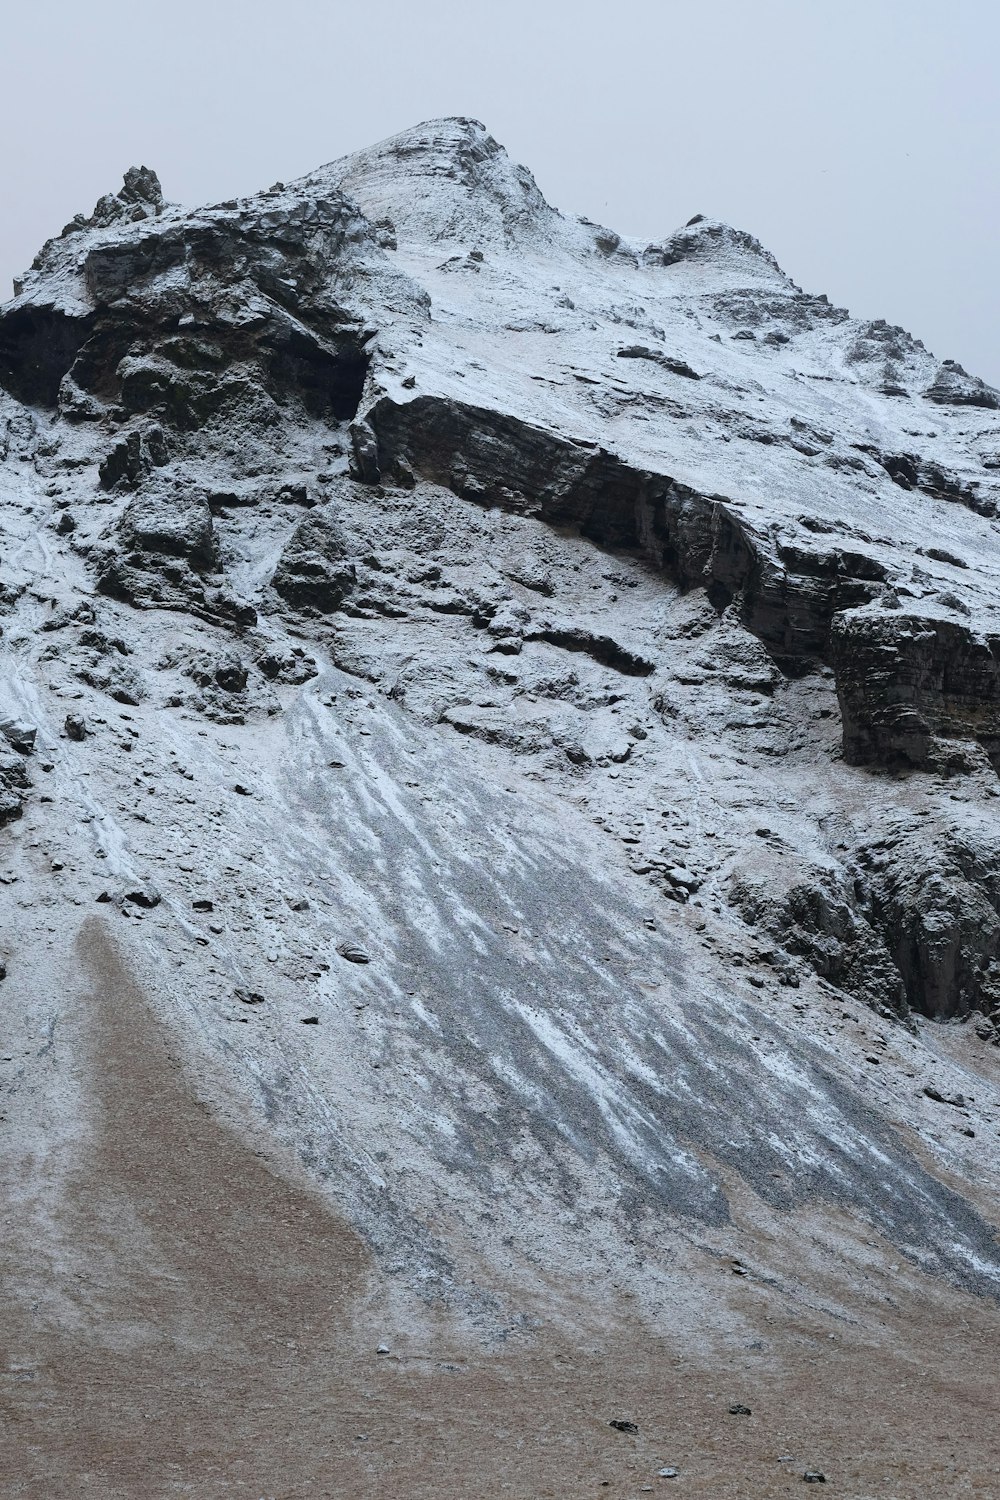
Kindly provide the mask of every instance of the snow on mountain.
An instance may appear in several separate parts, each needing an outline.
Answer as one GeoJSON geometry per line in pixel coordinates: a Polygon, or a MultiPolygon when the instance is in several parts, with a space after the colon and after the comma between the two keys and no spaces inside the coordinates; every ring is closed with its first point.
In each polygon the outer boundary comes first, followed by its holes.
{"type": "MultiPolygon", "coordinates": [[[[1,874],[4,879],[11,1275],[51,1332],[63,1316],[59,1277],[39,1291],[23,1266],[37,1252],[93,1276],[97,1250],[62,1229],[69,1179],[108,1192],[96,1148],[132,1045],[110,998],[128,992],[137,1049],[168,1047],[208,1110],[334,1209],[374,1259],[378,1305],[416,1340],[426,1303],[493,1338],[526,1337],[535,1317],[597,1318],[609,1277],[646,1329],[723,1343],[795,1308],[840,1332],[880,1315],[885,1296],[997,1299],[997,1038],[1000,1033],[999,395],[898,328],[863,321],[796,286],[752,235],[700,216],[651,245],[558,213],[477,121],[434,120],[284,186],[191,212],[169,204],[145,167],[46,245],[0,315],[1,874]]],[[[118,1281],[149,1256],[169,1275],[179,1252],[126,1173],[110,1218],[146,1226],[125,1236],[118,1281]]]]}

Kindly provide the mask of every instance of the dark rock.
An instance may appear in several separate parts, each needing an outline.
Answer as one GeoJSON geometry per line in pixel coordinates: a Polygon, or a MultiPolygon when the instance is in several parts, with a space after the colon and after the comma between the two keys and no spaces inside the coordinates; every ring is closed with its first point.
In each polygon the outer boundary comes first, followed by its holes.
{"type": "Polygon", "coordinates": [[[312,1025],[319,1025],[319,1018],[316,1016],[308,1016],[310,1017],[301,1018],[301,1024],[312,1025]]]}
{"type": "Polygon", "coordinates": [[[816,973],[879,1011],[905,1016],[911,1011],[940,1021],[977,1013],[1000,1017],[1000,842],[987,824],[944,832],[917,819],[911,825],[893,820],[850,853],[842,878],[825,869],[795,880],[783,890],[771,882],[740,876],[730,884],[730,898],[745,922],[767,931],[789,955],[806,961],[816,973]]]}
{"type": "Polygon", "coordinates": [[[158,890],[152,885],[148,883],[140,883],[123,889],[122,900],[145,909],[151,909],[160,904],[162,898],[158,890]]]}
{"type": "Polygon", "coordinates": [[[805,1471],[803,1475],[803,1480],[808,1483],[827,1483],[825,1474],[820,1471],[805,1471]]]}
{"type": "Polygon", "coordinates": [[[64,730],[67,737],[74,741],[81,742],[87,737],[88,733],[86,722],[82,716],[75,714],[68,714],[64,723],[64,730]]]}
{"type": "Polygon", "coordinates": [[[155,468],[168,463],[169,453],[165,436],[161,428],[152,426],[144,430],[136,429],[119,439],[98,467],[102,487],[110,491],[120,484],[133,489],[155,468]]]}
{"type": "Polygon", "coordinates": [[[371,962],[370,955],[361,947],[354,943],[346,942],[337,946],[336,952],[347,961],[358,964],[367,964],[371,962]]]}
{"type": "Polygon", "coordinates": [[[638,1426],[631,1421],[619,1419],[611,1419],[608,1425],[619,1432],[635,1434],[639,1431],[638,1426]]]}
{"type": "Polygon", "coordinates": [[[617,350],[617,358],[640,359],[656,363],[670,372],[694,380],[700,380],[701,376],[691,366],[681,359],[671,356],[662,351],[639,345],[632,345],[617,350]]]}
{"type": "Polygon", "coordinates": [[[936,1102],[942,1103],[958,1109],[966,1109],[968,1102],[962,1094],[944,1094],[932,1085],[926,1085],[923,1090],[924,1095],[936,1102]]]}
{"type": "Polygon", "coordinates": [[[267,648],[256,657],[256,664],[262,675],[270,681],[290,685],[300,685],[314,678],[318,673],[318,667],[314,658],[306,654],[302,648],[293,648],[289,650],[282,650],[275,648],[267,648]]]}
{"type": "Polygon", "coordinates": [[[198,912],[209,913],[214,910],[214,904],[210,899],[204,898],[200,898],[192,901],[192,909],[198,912]]]}
{"type": "Polygon", "coordinates": [[[1000,394],[978,377],[971,376],[956,362],[947,359],[941,365],[932,383],[924,393],[927,399],[941,405],[966,405],[994,409],[1000,408],[1000,394]]]}
{"type": "Polygon", "coordinates": [[[337,611],[356,584],[356,570],[346,557],[346,543],[340,526],[329,510],[315,511],[295,529],[282,554],[272,579],[273,589],[295,608],[326,614],[337,611]]]}
{"type": "Polygon", "coordinates": [[[34,751],[37,734],[36,727],[20,720],[10,719],[2,719],[0,723],[0,734],[15,751],[22,755],[30,755],[34,751]]]}
{"type": "Polygon", "coordinates": [[[239,1003],[250,1006],[257,1005],[265,1003],[265,996],[261,993],[241,988],[237,988],[234,992],[234,999],[239,1003]]]}
{"type": "Polygon", "coordinates": [[[836,617],[831,632],[831,655],[842,713],[845,759],[854,764],[905,764],[926,769],[942,757],[942,740],[974,741],[981,745],[996,768],[1000,769],[1000,635],[978,633],[971,625],[935,616],[900,611],[889,614],[876,609],[853,609],[836,617]]]}
{"type": "Polygon", "coordinates": [[[753,1413],[750,1408],[741,1404],[733,1404],[728,1407],[729,1414],[741,1416],[749,1416],[753,1413]]]}
{"type": "Polygon", "coordinates": [[[249,673],[246,666],[237,656],[230,654],[219,661],[215,667],[214,678],[219,687],[229,693],[241,693],[246,690],[249,673]]]}
{"type": "Polygon", "coordinates": [[[156,566],[145,559],[166,557],[183,559],[198,571],[210,568],[215,562],[215,542],[212,515],[206,499],[201,495],[160,491],[146,493],[129,502],[117,529],[122,545],[129,554],[142,556],[138,566],[156,566]]]}
{"type": "Polygon", "coordinates": [[[126,203],[140,203],[148,206],[158,213],[164,206],[164,199],[160,183],[156,172],[144,166],[132,166],[124,173],[123,186],[117,195],[126,203]]]}
{"type": "MultiPolygon", "coordinates": [[[[120,194],[103,197],[89,221],[80,216],[66,231],[144,220],[141,233],[98,239],[82,251],[82,280],[92,306],[68,314],[55,299],[0,315],[0,382],[25,401],[54,407],[60,399],[73,419],[121,411],[154,412],[175,429],[193,431],[220,420],[242,426],[256,443],[260,430],[280,420],[280,403],[290,401],[314,416],[348,421],[357,411],[369,360],[363,346],[370,333],[332,296],[332,285],[349,281],[371,254],[371,229],[355,207],[339,195],[305,194],[280,205],[263,198],[240,210],[221,205],[192,219],[162,214],[162,199],[154,175],[141,168],[130,171],[120,194]],[[198,338],[179,332],[186,320],[200,329],[198,338]],[[343,273],[331,279],[334,264],[343,273]]],[[[33,269],[58,275],[67,255],[61,240],[53,240],[38,255],[33,269]]],[[[427,299],[414,287],[408,296],[418,309],[427,299]]]]}
{"type": "Polygon", "coordinates": [[[128,504],[116,526],[114,537],[98,562],[98,591],[141,608],[156,607],[183,609],[208,615],[226,612],[222,596],[210,598],[205,588],[203,575],[214,566],[216,558],[215,539],[211,511],[204,495],[145,489],[128,504]]]}

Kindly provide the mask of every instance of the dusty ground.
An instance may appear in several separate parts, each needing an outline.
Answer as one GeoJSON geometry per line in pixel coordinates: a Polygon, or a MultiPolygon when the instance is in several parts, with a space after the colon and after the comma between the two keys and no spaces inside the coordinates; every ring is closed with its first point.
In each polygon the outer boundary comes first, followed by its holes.
{"type": "MultiPolygon", "coordinates": [[[[105,1500],[156,1500],[160,1497],[412,1497],[637,1495],[644,1492],[743,1497],[799,1493],[806,1468],[819,1468],[834,1491],[857,1500],[912,1500],[929,1495],[990,1496],[1000,1489],[997,1448],[996,1308],[932,1284],[874,1319],[868,1306],[848,1336],[814,1315],[795,1317],[748,1285],[745,1312],[761,1333],[709,1354],[646,1328],[595,1286],[573,1299],[600,1309],[589,1333],[575,1335],[553,1322],[503,1349],[440,1316],[413,1319],[397,1340],[377,1270],[358,1240],[313,1194],[216,1121],[190,1089],[179,1059],[123,963],[108,926],[92,918],[79,930],[80,990],[65,1007],[82,1126],[49,1118],[47,1157],[21,1158],[21,1179],[5,1183],[2,1423],[0,1494],[12,1497],[101,1496],[105,1500]],[[633,1421],[639,1434],[620,1434],[607,1424],[615,1417],[633,1421]],[[729,1415],[734,1403],[749,1405],[752,1416],[729,1415]],[[681,1471],[675,1480],[656,1476],[667,1464],[681,1471]]],[[[52,1110],[38,1096],[20,1107],[52,1110]]]]}

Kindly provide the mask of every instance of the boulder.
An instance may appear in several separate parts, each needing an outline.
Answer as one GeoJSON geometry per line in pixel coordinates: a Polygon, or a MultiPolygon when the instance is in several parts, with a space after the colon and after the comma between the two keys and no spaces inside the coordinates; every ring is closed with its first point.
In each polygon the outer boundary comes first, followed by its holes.
{"type": "Polygon", "coordinates": [[[296,609],[326,614],[335,612],[354,588],[356,577],[355,566],[347,559],[345,538],[339,524],[329,508],[314,512],[296,527],[282,553],[272,578],[272,586],[282,598],[296,609]]]}

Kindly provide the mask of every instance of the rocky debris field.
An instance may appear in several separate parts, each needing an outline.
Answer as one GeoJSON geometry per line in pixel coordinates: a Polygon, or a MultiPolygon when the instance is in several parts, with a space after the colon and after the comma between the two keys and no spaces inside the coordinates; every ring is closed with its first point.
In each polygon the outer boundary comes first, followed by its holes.
{"type": "Polygon", "coordinates": [[[15,1432],[6,1493],[45,1497],[80,1482],[104,1495],[368,1494],[395,1481],[414,1495],[590,1493],[786,1494],[813,1475],[853,1496],[989,1493],[991,1412],[979,1378],[1000,1291],[996,1212],[1000,1127],[1000,549],[1000,395],[898,328],[862,322],[797,287],[752,236],[701,216],[654,246],[558,214],[476,121],[430,123],[288,185],[192,212],[170,205],[145,167],[44,247],[0,314],[0,1082],[9,1366],[0,1406],[15,1432]],[[435,1457],[422,1412],[447,1429],[455,1380],[466,1383],[470,1428],[435,1457]],[[967,1425],[938,1439],[907,1390],[922,1383],[967,1425]],[[485,1476],[470,1459],[496,1410],[503,1433],[485,1476]],[[239,1394],[255,1464],[223,1430],[239,1394]],[[133,1442],[153,1393],[167,1382],[153,1442],[133,1442]],[[282,1375],[277,1396],[260,1373],[274,1348],[282,1375]]]}

